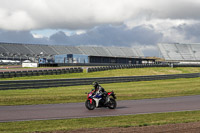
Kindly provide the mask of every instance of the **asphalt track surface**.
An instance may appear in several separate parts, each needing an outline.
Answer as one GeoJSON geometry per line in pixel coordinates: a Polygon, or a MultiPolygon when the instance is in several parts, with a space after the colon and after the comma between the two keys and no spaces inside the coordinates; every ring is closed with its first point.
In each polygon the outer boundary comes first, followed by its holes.
{"type": "Polygon", "coordinates": [[[117,101],[118,104],[116,109],[100,108],[91,111],[86,109],[84,103],[75,103],[57,104],[35,105],[31,105],[11,106],[0,106],[0,122],[20,121],[39,120],[65,119],[74,118],[98,117],[105,116],[117,116],[121,115],[140,114],[157,113],[166,112],[189,111],[196,110],[200,110],[200,95],[196,95],[194,96],[185,96],[179,97],[161,98],[153,99],[135,100],[117,101]]]}

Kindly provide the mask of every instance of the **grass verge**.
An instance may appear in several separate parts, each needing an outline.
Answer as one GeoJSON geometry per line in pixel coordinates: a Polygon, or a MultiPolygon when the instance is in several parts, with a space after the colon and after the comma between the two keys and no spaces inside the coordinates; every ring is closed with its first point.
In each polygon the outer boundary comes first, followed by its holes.
{"type": "MultiPolygon", "coordinates": [[[[160,80],[150,81],[130,82],[122,83],[102,84],[102,86],[107,90],[105,91],[110,91],[114,90],[117,96],[118,101],[119,100],[144,99],[151,98],[172,97],[177,96],[196,95],[200,95],[200,78],[188,78],[184,79],[180,79],[160,80]]],[[[47,104],[60,103],[79,102],[83,102],[86,100],[86,96],[85,92],[89,92],[92,88],[91,84],[86,86],[71,86],[67,87],[49,88],[38,89],[16,90],[1,90],[0,93],[0,105],[17,105],[38,104],[47,104]]]]}
{"type": "Polygon", "coordinates": [[[86,73],[85,69],[83,73],[73,73],[58,75],[47,75],[35,76],[23,77],[5,78],[1,78],[0,80],[30,80],[47,79],[52,79],[69,78],[84,78],[101,77],[108,77],[125,76],[133,76],[150,75],[157,75],[174,74],[192,73],[200,73],[200,67],[179,67],[175,68],[165,67],[154,67],[150,68],[141,68],[123,69],[111,70],[98,72],[86,73]]]}
{"type": "Polygon", "coordinates": [[[104,117],[90,118],[71,119],[61,120],[52,120],[34,121],[14,122],[0,123],[0,132],[5,133],[14,133],[33,132],[37,132],[58,131],[63,131],[80,129],[87,128],[94,128],[115,127],[122,127],[141,126],[158,125],[169,124],[182,123],[195,122],[200,121],[200,111],[188,111],[186,112],[176,112],[166,113],[146,114],[135,115],[121,116],[104,117]]]}

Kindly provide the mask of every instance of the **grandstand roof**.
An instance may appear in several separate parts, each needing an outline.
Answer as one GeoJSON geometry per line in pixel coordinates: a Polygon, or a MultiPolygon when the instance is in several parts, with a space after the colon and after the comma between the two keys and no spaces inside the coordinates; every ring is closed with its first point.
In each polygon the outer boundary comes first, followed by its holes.
{"type": "Polygon", "coordinates": [[[161,53],[165,59],[165,60],[180,61],[200,61],[200,44],[189,44],[177,43],[171,44],[165,43],[161,43],[163,44],[158,44],[159,50],[160,48],[161,53]]]}
{"type": "Polygon", "coordinates": [[[99,56],[118,57],[144,57],[143,53],[138,49],[123,47],[104,47],[84,46],[75,46],[55,45],[49,45],[33,44],[29,44],[9,43],[4,43],[0,42],[0,55],[10,55],[8,56],[17,55],[31,56],[33,57],[42,55],[45,56],[57,55],[66,54],[82,54],[90,56],[99,56]]]}

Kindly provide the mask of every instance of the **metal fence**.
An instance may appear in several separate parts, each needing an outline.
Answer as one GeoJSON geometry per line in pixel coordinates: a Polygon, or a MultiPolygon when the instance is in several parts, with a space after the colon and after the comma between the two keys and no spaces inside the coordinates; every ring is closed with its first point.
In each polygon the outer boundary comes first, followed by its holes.
{"type": "Polygon", "coordinates": [[[8,78],[17,77],[32,76],[48,75],[56,75],[60,74],[73,73],[82,73],[83,71],[84,70],[80,67],[78,68],[69,68],[61,69],[45,70],[37,70],[21,71],[5,72],[0,72],[0,78],[8,78]]]}
{"type": "Polygon", "coordinates": [[[192,73],[190,74],[177,74],[163,75],[159,75],[141,76],[137,76],[119,77],[111,77],[93,78],[88,78],[70,79],[59,79],[41,80],[27,80],[9,81],[0,81],[0,90],[19,89],[31,89],[39,88],[58,87],[69,86],[86,85],[90,85],[93,83],[91,82],[97,81],[102,84],[109,83],[128,82],[144,81],[159,80],[171,79],[184,78],[193,78],[200,77],[200,73],[192,73]]]}

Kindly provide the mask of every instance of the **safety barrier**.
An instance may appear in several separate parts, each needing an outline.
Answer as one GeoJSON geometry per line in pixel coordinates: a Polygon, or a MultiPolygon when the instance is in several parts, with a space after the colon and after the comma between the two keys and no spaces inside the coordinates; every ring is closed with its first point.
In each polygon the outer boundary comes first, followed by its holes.
{"type": "Polygon", "coordinates": [[[83,71],[84,70],[80,67],[78,68],[69,68],[61,69],[45,70],[35,70],[29,71],[31,70],[27,71],[22,71],[6,72],[0,72],[0,78],[8,78],[17,77],[32,76],[48,75],[56,75],[70,73],[82,73],[83,71]]]}
{"type": "Polygon", "coordinates": [[[200,67],[200,64],[133,64],[129,65],[120,65],[112,66],[98,67],[88,68],[87,71],[88,73],[92,72],[103,71],[115,69],[123,69],[134,68],[138,68],[153,67],[200,67]]]}
{"type": "Polygon", "coordinates": [[[91,82],[97,81],[102,84],[109,83],[128,82],[144,81],[159,80],[169,79],[186,78],[193,78],[200,77],[200,73],[191,73],[189,74],[177,74],[163,75],[159,75],[141,76],[137,76],[119,77],[111,77],[93,78],[88,78],[70,79],[59,79],[41,80],[30,80],[6,81],[0,81],[0,90],[19,89],[25,89],[42,88],[55,87],[70,86],[85,85],[89,85],[93,83],[91,82]]]}
{"type": "Polygon", "coordinates": [[[116,69],[124,69],[133,68],[137,68],[152,67],[169,67],[169,65],[167,64],[132,64],[130,65],[119,65],[113,66],[99,67],[88,68],[87,71],[88,73],[93,72],[102,71],[116,69]]]}

